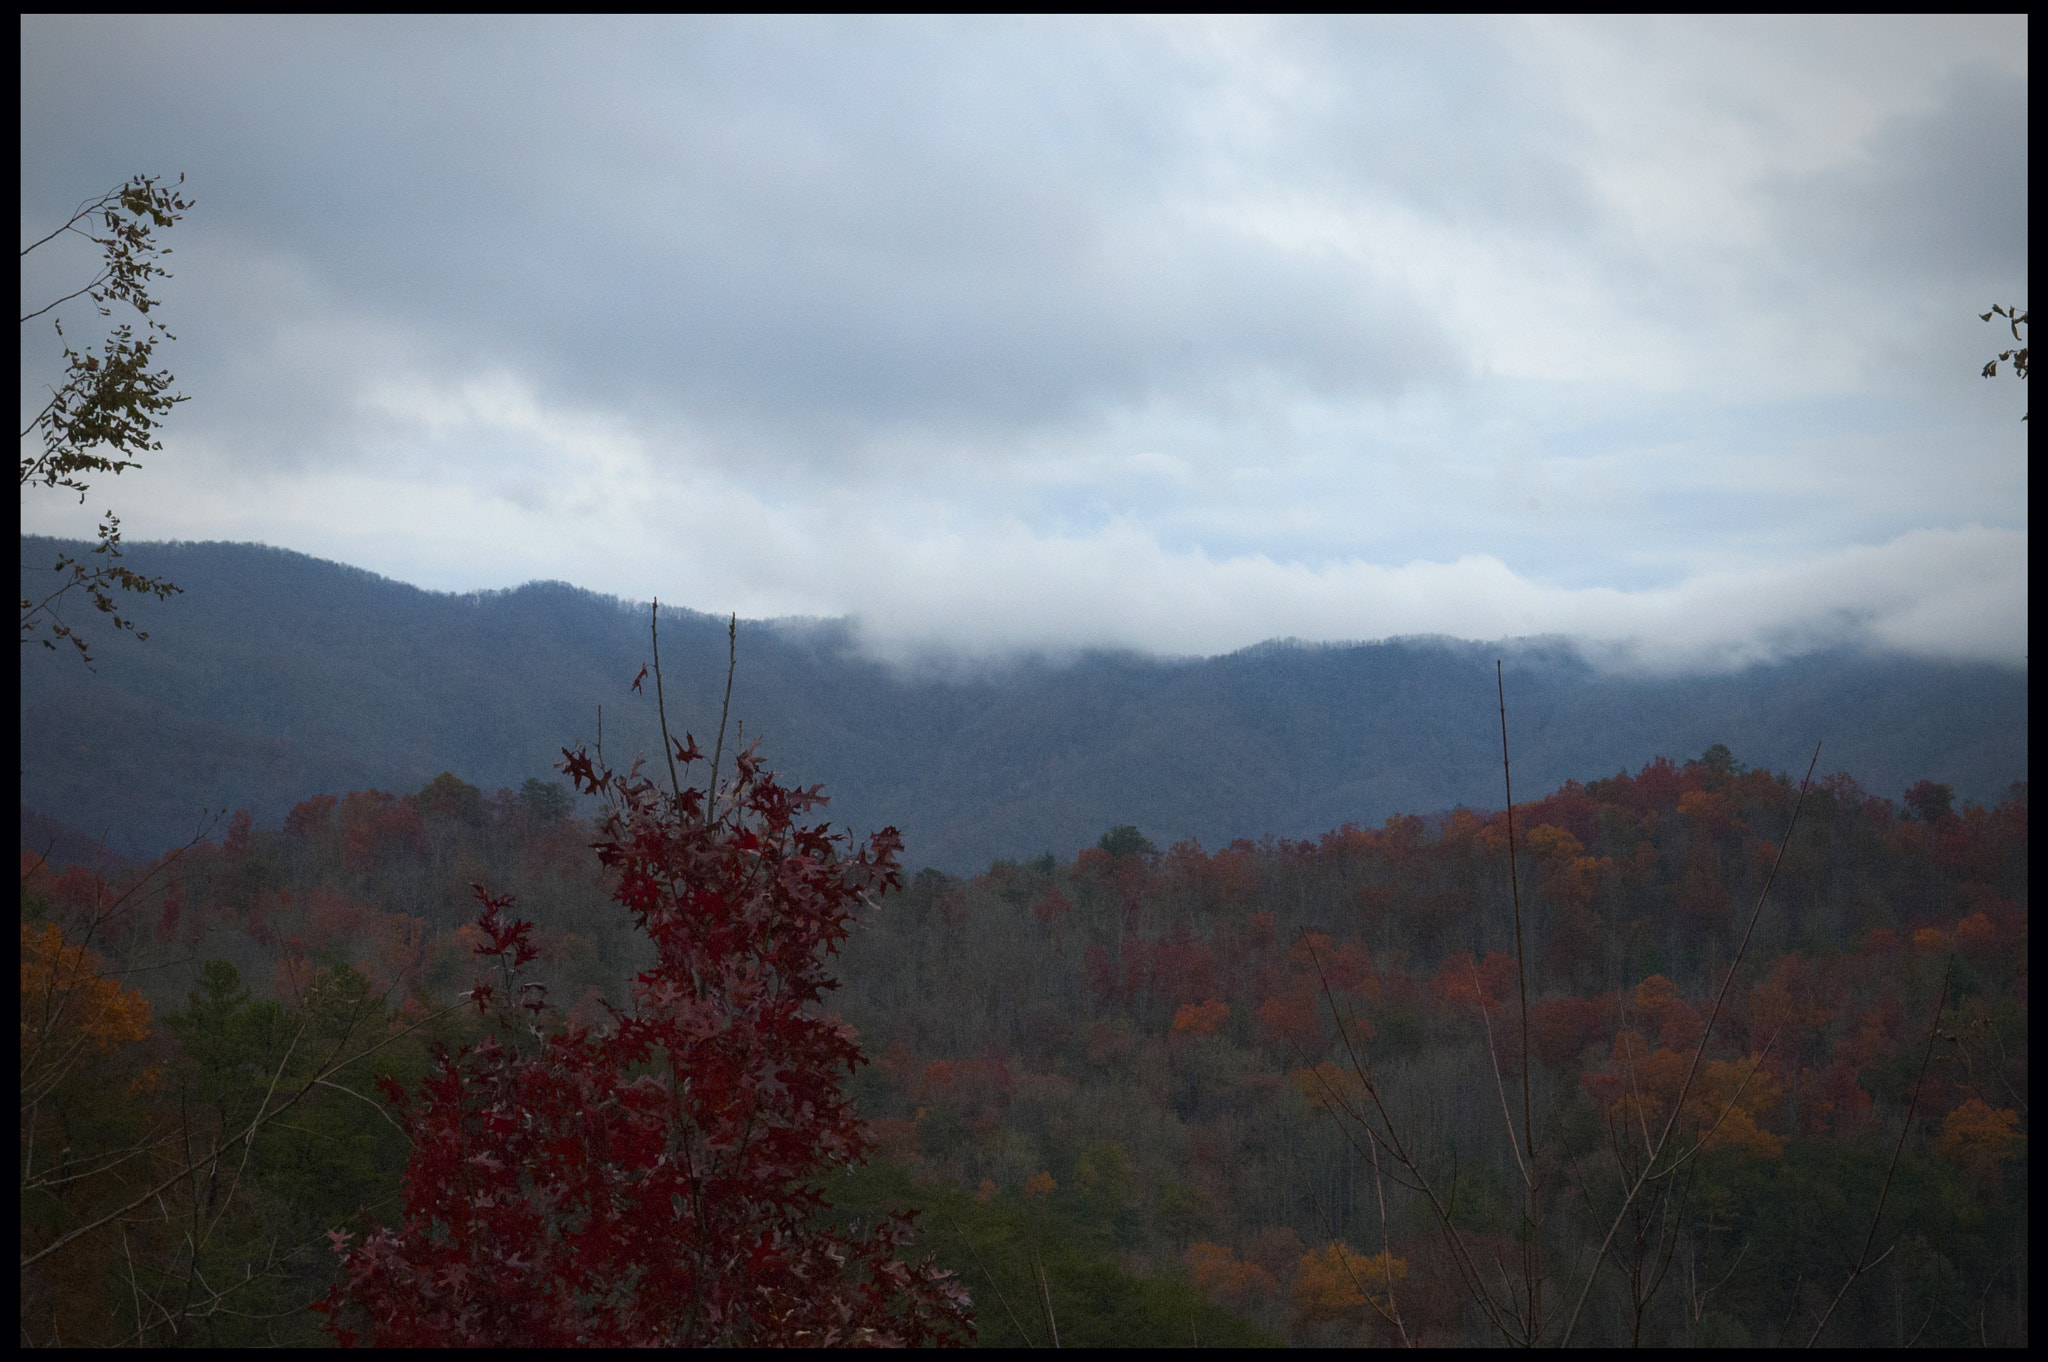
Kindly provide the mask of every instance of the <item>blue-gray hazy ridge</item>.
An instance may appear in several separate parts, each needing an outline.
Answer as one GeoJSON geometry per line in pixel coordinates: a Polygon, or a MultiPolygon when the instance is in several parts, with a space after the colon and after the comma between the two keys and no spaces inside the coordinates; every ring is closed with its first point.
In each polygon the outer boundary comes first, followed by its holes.
{"type": "MultiPolygon", "coordinates": [[[[1522,797],[1725,742],[1747,764],[1798,773],[1820,739],[1823,772],[1847,771],[1873,793],[1894,797],[1920,777],[1950,783],[1963,800],[1994,802],[2027,770],[2026,674],[2020,670],[1837,650],[1724,674],[1650,678],[1602,674],[1557,641],[1492,645],[1413,639],[1357,646],[1270,644],[1199,661],[1094,652],[1064,663],[1031,659],[975,672],[905,672],[863,656],[845,623],[740,622],[732,710],[773,767],[833,797],[825,816],[863,831],[893,822],[906,836],[909,863],[969,873],[998,858],[1070,853],[1115,824],[1134,824],[1161,846],[1192,836],[1211,848],[1241,837],[1309,837],[1344,824],[1502,801],[1493,658],[1504,657],[1517,789],[1522,797]]],[[[92,675],[67,651],[22,648],[22,803],[130,854],[152,854],[189,836],[206,808],[247,808],[267,824],[310,795],[374,788],[409,793],[444,769],[488,790],[554,774],[561,747],[599,737],[614,764],[660,755],[651,681],[636,696],[627,687],[649,655],[647,608],[554,582],[468,595],[433,593],[305,555],[250,544],[134,544],[125,562],[178,583],[185,594],[133,608],[151,638],[141,643],[86,622],[98,660],[92,675]]],[[[661,640],[671,727],[713,747],[726,668],[725,619],[664,607],[661,640]]],[[[23,536],[23,593],[45,582],[57,553],[87,547],[23,536]]]]}

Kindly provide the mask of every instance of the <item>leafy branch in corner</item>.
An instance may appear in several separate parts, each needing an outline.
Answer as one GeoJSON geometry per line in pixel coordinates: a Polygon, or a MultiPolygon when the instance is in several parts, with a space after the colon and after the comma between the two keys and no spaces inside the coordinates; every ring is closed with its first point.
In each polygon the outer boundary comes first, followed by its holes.
{"type": "MultiPolygon", "coordinates": [[[[155,241],[154,231],[174,225],[193,204],[176,188],[152,176],[139,176],[79,206],[64,224],[21,250],[21,258],[67,234],[85,239],[101,250],[102,266],[88,283],[20,317],[23,325],[83,296],[105,317],[112,315],[111,303],[124,303],[143,318],[143,331],[126,321],[112,330],[96,352],[64,344],[65,376],[19,437],[41,431],[41,451],[20,457],[20,485],[75,490],[83,504],[92,474],[114,474],[140,465],[138,455],[162,449],[157,429],[184,395],[172,392],[173,374],[156,365],[156,344],[176,338],[152,312],[159,302],[151,293],[152,280],[170,277],[158,259],[172,252],[155,241]]],[[[92,658],[85,640],[57,613],[62,597],[80,587],[117,630],[134,630],[134,623],[117,613],[114,590],[152,594],[163,600],[181,588],[121,566],[119,519],[110,509],[99,527],[98,564],[60,554],[53,571],[71,574],[42,599],[24,595],[20,602],[20,641],[35,640],[54,650],[59,640],[70,641],[90,668],[92,658]]],[[[61,317],[51,318],[60,340],[65,336],[61,317]]]]}
{"type": "MultiPolygon", "coordinates": [[[[2002,351],[1992,360],[1986,363],[1981,372],[1981,377],[1990,378],[1997,375],[1999,361],[2010,361],[2015,376],[2025,381],[2028,373],[2028,354],[2027,337],[2021,334],[2021,328],[2028,326],[2029,312],[1994,304],[1990,311],[1979,316],[1981,320],[1989,323],[1994,316],[2005,317],[2016,346],[2002,351]]],[[[2027,414],[2023,413],[2022,420],[2028,420],[2027,414]]]]}

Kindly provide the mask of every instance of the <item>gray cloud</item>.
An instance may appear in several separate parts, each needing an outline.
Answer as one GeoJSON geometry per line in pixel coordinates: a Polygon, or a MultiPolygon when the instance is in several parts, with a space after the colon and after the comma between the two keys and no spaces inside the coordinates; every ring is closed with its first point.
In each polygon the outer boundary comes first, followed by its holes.
{"type": "Polygon", "coordinates": [[[672,28],[648,48],[681,59],[671,67],[611,29],[516,24],[496,42],[477,43],[477,25],[269,23],[235,44],[232,75],[215,46],[240,23],[152,24],[125,40],[170,68],[202,50],[189,76],[161,75],[181,102],[203,83],[183,150],[202,162],[216,220],[305,264],[336,305],[395,314],[436,337],[453,363],[516,364],[569,389],[723,415],[876,423],[1056,421],[1165,388],[1197,388],[1246,366],[1277,371],[1320,391],[1390,393],[1448,361],[1452,348],[1401,282],[1339,261],[1283,256],[1176,198],[1186,135],[1139,126],[1138,142],[1171,147],[1148,173],[1133,174],[1133,156],[1060,158],[1094,134],[1104,99],[1077,99],[1021,119],[1035,68],[1049,68],[1061,34],[1049,25],[1018,26],[965,73],[864,26],[740,26],[703,45],[672,28]]]}
{"type": "MultiPolygon", "coordinates": [[[[1630,22],[26,19],[23,25],[23,235],[135,170],[185,169],[201,206],[173,237],[181,408],[163,457],[122,484],[144,512],[132,533],[281,541],[438,586],[497,586],[536,576],[765,612],[860,613],[877,647],[1117,642],[1186,650],[1292,634],[1572,631],[1669,656],[1729,655],[1850,628],[1881,644],[2023,654],[2024,584],[1969,630],[1940,628],[1824,565],[1917,544],[1925,582],[1970,581],[1981,534],[2026,536],[2021,396],[1975,379],[1996,337],[1970,314],[2025,287],[2025,20],[1630,22]],[[1797,618],[1741,593],[1683,594],[1763,572],[1797,618]]],[[[24,401],[50,362],[25,331],[24,401]]],[[[1969,613],[1930,584],[1922,605],[1951,621],[1969,613]]],[[[56,511],[25,500],[24,520],[57,531],[56,511]]]]}
{"type": "Polygon", "coordinates": [[[2008,292],[2026,279],[2028,226],[2027,84],[2024,75],[1980,64],[1956,69],[1943,80],[1934,106],[1894,116],[1866,140],[1860,156],[1780,185],[1774,207],[1777,231],[1790,249],[1834,280],[1862,283],[1873,277],[1890,277],[1909,287],[1947,298],[1959,286],[1983,294],[2008,292]]]}

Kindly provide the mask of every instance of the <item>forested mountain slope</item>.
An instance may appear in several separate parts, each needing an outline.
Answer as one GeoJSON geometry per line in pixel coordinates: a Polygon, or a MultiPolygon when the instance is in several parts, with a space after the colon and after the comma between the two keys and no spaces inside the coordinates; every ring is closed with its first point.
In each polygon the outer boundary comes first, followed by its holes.
{"type": "MultiPolygon", "coordinates": [[[[1493,657],[1505,656],[1518,770],[1532,789],[1725,741],[1757,763],[1789,769],[1825,738],[1824,765],[1892,796],[1922,776],[1952,785],[1959,797],[1992,803],[2027,772],[2026,675],[1994,667],[1834,652],[1718,676],[1635,678],[1601,675],[1558,642],[1498,646],[1423,639],[1354,646],[1267,645],[1201,661],[1091,653],[1067,664],[1033,659],[975,673],[903,674],[861,655],[845,622],[741,622],[732,709],[773,765],[826,784],[836,817],[857,827],[900,826],[910,863],[967,873],[1000,856],[1069,855],[1112,825],[1133,824],[1158,842],[1311,835],[1348,822],[1373,825],[1398,812],[1499,803],[1493,657]]],[[[373,788],[411,790],[446,769],[488,790],[548,774],[563,745],[603,734],[613,756],[656,751],[651,698],[627,696],[624,685],[648,657],[647,610],[555,582],[463,596],[426,592],[359,570],[260,545],[135,544],[127,561],[182,585],[184,595],[134,607],[151,639],[104,638],[91,677],[70,656],[22,652],[22,802],[130,854],[151,855],[190,836],[203,808],[249,808],[266,827],[307,796],[373,788]]],[[[724,619],[665,610],[663,651],[672,714],[711,745],[726,662],[724,619]]],[[[67,546],[23,536],[24,582],[67,546]]]]}
{"type": "MultiPolygon", "coordinates": [[[[970,1289],[983,1344],[1369,1343],[1483,1344],[1503,1338],[1490,1305],[1534,1243],[1553,1343],[1582,1292],[1570,1341],[1594,1345],[2024,1346],[2028,1339],[2028,800],[2024,785],[1988,808],[1916,781],[1904,810],[1834,774],[1807,791],[1716,749],[1553,790],[1515,808],[1513,879],[1506,816],[1462,811],[1434,825],[1412,815],[1304,840],[1154,847],[1124,827],[1073,857],[998,862],[965,879],[928,869],[873,904],[825,967],[845,985],[827,998],[870,1059],[850,1080],[875,1158],[827,1179],[836,1213],[864,1221],[904,1203],[923,1208],[920,1241],[970,1289]],[[1665,1126],[1679,1142],[1631,1212],[1620,1191],[1665,1126]],[[1452,1233],[1404,1183],[1419,1175],[1439,1189],[1452,1233]],[[1524,1200],[1516,1131],[1534,1147],[1537,1195],[1524,1200]],[[1393,1129],[1413,1166],[1375,1175],[1393,1129]],[[1367,1079],[1385,1105],[1366,1142],[1367,1079]],[[1590,1267],[1608,1224],[1619,1224],[1600,1272],[1590,1267]]],[[[24,1110],[24,1253],[59,1247],[23,1278],[23,1325],[40,1340],[298,1344],[318,1338],[308,1307],[336,1281],[335,1237],[393,1223],[414,1149],[392,1116],[446,1046],[493,1036],[470,1001],[487,943],[472,885],[484,885],[532,923],[533,1040],[624,1028],[623,1014],[672,1005],[620,871],[592,850],[612,833],[565,813],[566,792],[495,798],[446,775],[419,790],[308,799],[274,831],[238,819],[217,842],[108,876],[22,857],[24,1110]],[[243,1174],[157,1182],[194,1148],[243,1174]],[[240,1148],[280,1091],[305,1100],[240,1148]],[[320,1065],[362,1052],[322,1084],[320,1065]]]]}

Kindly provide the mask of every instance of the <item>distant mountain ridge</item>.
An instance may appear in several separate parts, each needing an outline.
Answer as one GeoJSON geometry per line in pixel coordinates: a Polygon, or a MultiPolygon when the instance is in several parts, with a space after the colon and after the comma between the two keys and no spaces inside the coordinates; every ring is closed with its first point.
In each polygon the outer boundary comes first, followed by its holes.
{"type": "MultiPolygon", "coordinates": [[[[1835,651],[1721,675],[1636,678],[1601,674],[1556,640],[1487,645],[1433,638],[1344,646],[1271,644],[1198,661],[1091,652],[1065,664],[1029,659],[965,676],[907,675],[862,655],[846,622],[740,622],[732,712],[774,767],[833,796],[825,816],[865,831],[892,822],[905,832],[909,862],[966,874],[997,858],[1071,852],[1113,825],[1134,824],[1161,846],[1191,836],[1212,847],[1240,837],[1294,837],[1454,806],[1499,807],[1500,770],[1493,658],[1504,657],[1518,798],[1725,742],[1743,762],[1798,773],[1820,738],[1822,772],[1846,770],[1873,793],[1892,797],[1923,776],[1953,785],[1960,799],[1991,803],[2027,774],[2026,672],[1985,665],[1835,651]]],[[[651,685],[638,697],[627,686],[648,655],[647,608],[556,582],[470,595],[438,594],[286,550],[241,543],[132,544],[128,564],[179,583],[183,596],[135,604],[147,643],[92,630],[99,673],[36,646],[22,649],[22,803],[127,855],[148,855],[189,838],[202,807],[247,808],[268,824],[309,795],[368,788],[413,791],[444,768],[488,790],[552,773],[562,747],[599,736],[614,763],[659,752],[651,685]]],[[[727,660],[724,618],[663,607],[662,650],[672,726],[713,745],[727,660]]],[[[68,546],[22,536],[24,582],[68,546]]]]}

